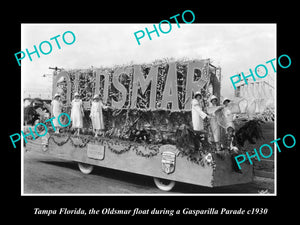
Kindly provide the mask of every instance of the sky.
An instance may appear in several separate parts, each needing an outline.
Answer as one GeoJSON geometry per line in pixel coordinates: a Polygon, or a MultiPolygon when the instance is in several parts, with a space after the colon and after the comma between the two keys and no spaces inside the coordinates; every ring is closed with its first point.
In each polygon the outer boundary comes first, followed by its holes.
{"type": "MultiPolygon", "coordinates": [[[[52,52],[47,55],[40,54],[40,58],[35,54],[31,55],[32,61],[26,56],[21,62],[22,89],[33,90],[38,89],[51,90],[51,76],[43,77],[43,74],[51,75],[53,71],[48,67],[61,67],[65,69],[85,69],[93,67],[109,67],[114,65],[150,63],[157,59],[172,57],[176,59],[184,58],[197,59],[205,59],[210,58],[212,64],[221,67],[222,81],[221,94],[228,97],[233,96],[234,90],[229,77],[241,72],[249,75],[249,68],[254,69],[258,64],[262,64],[276,57],[276,24],[193,24],[186,24],[182,22],[179,29],[175,22],[170,32],[166,34],[160,33],[159,38],[155,33],[151,33],[152,41],[146,36],[140,40],[141,46],[137,42],[134,33],[147,27],[150,32],[153,28],[153,24],[40,24],[21,24],[21,51],[34,51],[34,44],[37,48],[42,41],[49,41],[52,45],[52,52]],[[62,39],[62,35],[67,31],[71,31],[75,34],[76,40],[72,45],[66,45],[62,39]],[[49,40],[56,35],[62,49],[58,49],[55,40],[49,40]]],[[[65,36],[68,42],[73,41],[69,34],[65,36]]],[[[168,25],[163,23],[162,30],[168,30],[168,25]]],[[[44,51],[48,50],[47,43],[43,47],[44,51]]]]}

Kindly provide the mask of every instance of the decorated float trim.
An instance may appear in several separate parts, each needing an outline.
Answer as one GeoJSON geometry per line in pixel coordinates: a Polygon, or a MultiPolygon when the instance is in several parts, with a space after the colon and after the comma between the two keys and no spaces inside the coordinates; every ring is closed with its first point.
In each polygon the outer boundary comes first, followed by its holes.
{"type": "MultiPolygon", "coordinates": [[[[52,134],[48,139],[48,144],[51,139],[56,146],[62,146],[70,142],[73,147],[78,148],[82,148],[86,147],[88,143],[103,145],[107,146],[109,150],[115,154],[122,154],[131,150],[134,151],[138,155],[143,157],[150,158],[159,154],[159,149],[162,145],[131,142],[117,139],[110,139],[110,138],[85,136],[81,135],[79,136],[56,134],[52,134]],[[75,140],[80,140],[80,144],[75,140]],[[144,149],[147,153],[142,150],[144,149]],[[56,139],[63,139],[59,140],[56,139]]],[[[198,151],[197,153],[193,154],[188,154],[184,152],[181,148],[178,148],[180,153],[177,155],[182,157],[186,156],[188,160],[199,165],[203,167],[210,166],[215,167],[215,162],[211,153],[207,151],[203,152],[198,151]]]]}
{"type": "Polygon", "coordinates": [[[110,151],[116,154],[122,154],[131,150],[135,151],[137,155],[139,155],[143,157],[148,157],[146,158],[152,157],[158,154],[160,145],[151,145],[131,142],[119,140],[115,139],[101,138],[100,137],[96,138],[88,136],[82,136],[84,135],[79,136],[67,135],[69,136],[57,134],[52,134],[48,139],[48,144],[51,139],[57,146],[62,146],[67,143],[70,142],[73,147],[78,148],[82,148],[86,147],[88,143],[90,143],[102,145],[106,145],[110,151]],[[141,149],[141,146],[148,151],[148,153],[144,153],[141,149]],[[61,141],[56,140],[57,138],[61,138],[63,137],[65,138],[61,141]],[[76,139],[79,140],[80,144],[76,143],[76,139]]]}

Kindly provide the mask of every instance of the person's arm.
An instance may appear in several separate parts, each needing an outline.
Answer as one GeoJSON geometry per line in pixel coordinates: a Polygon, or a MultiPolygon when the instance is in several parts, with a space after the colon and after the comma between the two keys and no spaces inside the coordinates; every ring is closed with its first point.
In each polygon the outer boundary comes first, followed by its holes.
{"type": "Polygon", "coordinates": [[[100,106],[105,109],[109,108],[107,107],[109,106],[106,106],[101,100],[100,102],[100,106]]]}
{"type": "Polygon", "coordinates": [[[92,103],[89,116],[91,119],[93,115],[93,112],[94,104],[92,103]]]}
{"type": "Polygon", "coordinates": [[[197,100],[192,100],[192,105],[193,109],[197,110],[196,111],[202,119],[205,119],[207,116],[207,114],[203,112],[200,106],[200,105],[197,100]]]}
{"type": "Polygon", "coordinates": [[[199,105],[196,110],[199,114],[202,119],[205,119],[208,115],[202,111],[202,110],[199,105]]]}
{"type": "Polygon", "coordinates": [[[207,108],[207,113],[210,115],[214,115],[216,111],[220,110],[222,107],[223,106],[212,106],[207,108]]]}

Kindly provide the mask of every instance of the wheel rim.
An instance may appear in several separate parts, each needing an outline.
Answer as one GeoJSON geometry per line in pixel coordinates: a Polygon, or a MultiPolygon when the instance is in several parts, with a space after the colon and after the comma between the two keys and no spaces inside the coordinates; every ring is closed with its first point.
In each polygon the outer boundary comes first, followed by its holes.
{"type": "Polygon", "coordinates": [[[92,171],[94,167],[95,166],[84,163],[80,163],[79,161],[78,166],[79,168],[82,173],[86,174],[90,174],[92,171]]]}
{"type": "Polygon", "coordinates": [[[153,178],[154,180],[155,185],[161,190],[166,191],[170,191],[175,185],[175,181],[165,179],[157,178],[153,178]]]}

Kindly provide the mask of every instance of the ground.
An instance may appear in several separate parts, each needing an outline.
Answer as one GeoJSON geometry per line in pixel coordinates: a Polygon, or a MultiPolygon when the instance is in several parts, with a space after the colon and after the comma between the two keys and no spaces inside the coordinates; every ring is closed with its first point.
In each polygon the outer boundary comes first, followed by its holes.
{"type": "Polygon", "coordinates": [[[252,183],[212,188],[182,183],[177,183],[171,192],[160,191],[155,185],[151,177],[114,170],[100,167],[95,167],[94,171],[88,175],[82,174],[77,167],[77,163],[60,159],[34,152],[24,152],[24,194],[69,194],[73,193],[80,194],[84,193],[91,194],[178,194],[197,194],[195,193],[203,194],[207,193],[211,194],[218,193],[254,193],[256,194],[260,192],[265,193],[274,193],[273,179],[255,178],[252,183]]]}

